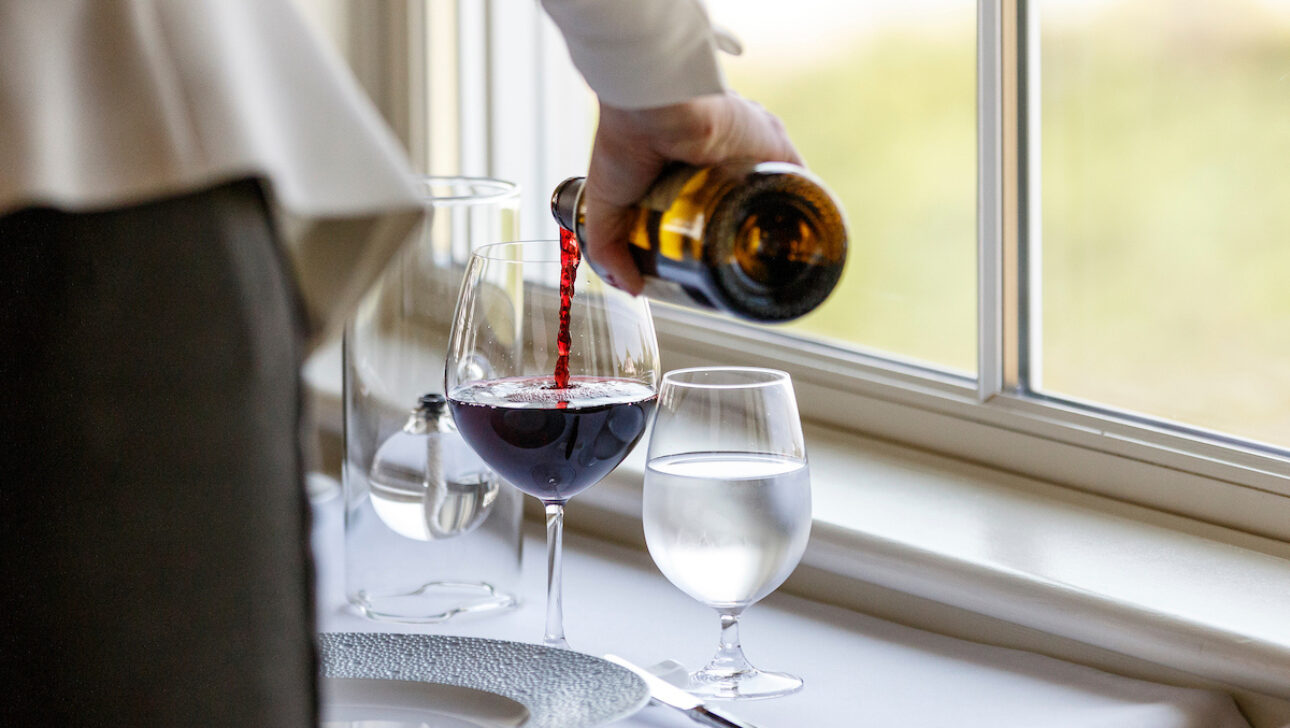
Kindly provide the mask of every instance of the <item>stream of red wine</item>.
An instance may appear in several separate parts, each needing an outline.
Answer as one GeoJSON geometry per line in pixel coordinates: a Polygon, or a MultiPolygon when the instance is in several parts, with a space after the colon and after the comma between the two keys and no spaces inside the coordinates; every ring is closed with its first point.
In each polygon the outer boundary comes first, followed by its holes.
{"type": "Polygon", "coordinates": [[[574,284],[576,273],[580,260],[580,252],[577,240],[572,231],[562,228],[560,232],[561,265],[559,325],[557,340],[557,350],[558,354],[554,374],[554,384],[557,389],[567,389],[569,385],[569,354],[571,349],[570,320],[570,312],[571,300],[574,294],[574,284]]]}

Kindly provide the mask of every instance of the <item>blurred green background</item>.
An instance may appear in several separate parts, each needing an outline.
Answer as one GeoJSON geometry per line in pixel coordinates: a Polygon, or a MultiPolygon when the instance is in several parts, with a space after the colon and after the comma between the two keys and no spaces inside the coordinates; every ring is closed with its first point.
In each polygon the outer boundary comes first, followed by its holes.
{"type": "MultiPolygon", "coordinates": [[[[1039,0],[1042,139],[1041,242],[1032,388],[1044,393],[1290,448],[1290,127],[1290,3],[1285,0],[1039,0]]],[[[824,307],[789,327],[797,332],[972,376],[976,367],[976,4],[959,0],[872,0],[857,7],[825,0],[798,0],[789,13],[783,3],[710,0],[714,20],[728,24],[746,43],[747,53],[724,64],[732,86],[780,115],[809,165],[837,193],[848,213],[853,250],[840,289],[824,307]]]]}

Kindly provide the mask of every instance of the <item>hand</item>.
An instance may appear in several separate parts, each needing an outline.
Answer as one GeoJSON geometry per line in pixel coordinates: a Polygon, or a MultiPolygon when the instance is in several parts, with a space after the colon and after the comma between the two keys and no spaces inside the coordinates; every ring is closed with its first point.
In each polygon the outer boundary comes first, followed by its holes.
{"type": "Polygon", "coordinates": [[[698,97],[678,104],[655,108],[626,110],[600,104],[600,117],[583,197],[587,206],[582,251],[592,265],[610,284],[638,296],[644,283],[628,249],[627,235],[636,215],[633,206],[641,199],[668,162],[677,161],[702,167],[733,159],[802,163],[779,120],[764,108],[732,92],[698,97]]]}

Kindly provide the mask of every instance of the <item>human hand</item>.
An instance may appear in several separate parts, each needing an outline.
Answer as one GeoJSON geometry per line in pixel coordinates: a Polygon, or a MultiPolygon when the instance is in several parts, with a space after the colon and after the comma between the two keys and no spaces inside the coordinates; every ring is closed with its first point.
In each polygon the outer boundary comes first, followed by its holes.
{"type": "Polygon", "coordinates": [[[802,163],[778,118],[759,105],[729,92],[698,97],[675,105],[644,109],[621,109],[601,104],[599,121],[585,187],[582,194],[585,205],[583,252],[591,264],[610,284],[638,296],[644,283],[627,247],[627,235],[636,215],[634,207],[669,162],[677,161],[703,167],[734,159],[802,163]]]}

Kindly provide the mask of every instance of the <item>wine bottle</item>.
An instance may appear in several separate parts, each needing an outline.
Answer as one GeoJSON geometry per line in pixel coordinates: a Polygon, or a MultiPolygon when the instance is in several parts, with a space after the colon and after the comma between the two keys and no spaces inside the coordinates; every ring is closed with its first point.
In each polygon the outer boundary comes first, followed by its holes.
{"type": "MultiPolygon", "coordinates": [[[[813,310],[825,300],[839,281],[847,253],[847,232],[841,207],[818,179],[801,167],[785,163],[736,161],[708,167],[673,164],[655,182],[638,205],[638,214],[628,235],[629,249],[646,282],[644,294],[653,299],[722,311],[754,321],[773,322],[792,320],[813,310]]],[[[556,222],[582,239],[584,228],[583,177],[570,177],[555,188],[551,203],[556,222]]]]}

